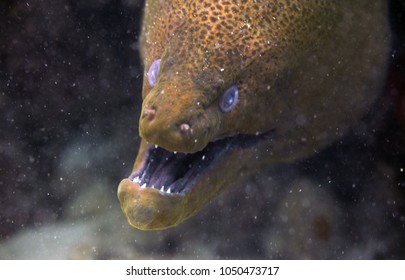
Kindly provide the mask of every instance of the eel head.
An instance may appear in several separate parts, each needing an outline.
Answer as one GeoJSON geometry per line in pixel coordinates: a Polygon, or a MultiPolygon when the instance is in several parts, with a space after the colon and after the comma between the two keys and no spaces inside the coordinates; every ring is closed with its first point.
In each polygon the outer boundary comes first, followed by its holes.
{"type": "Polygon", "coordinates": [[[141,144],[131,175],[119,183],[118,194],[122,209],[131,225],[142,230],[155,230],[175,226],[194,214],[227,187],[259,170],[262,166],[301,158],[313,154],[340,137],[365,114],[376,100],[383,82],[388,50],[388,26],[385,14],[386,1],[317,1],[150,1],[145,6],[143,33],[140,44],[144,63],[143,102],[139,125],[141,144]],[[348,39],[346,34],[355,34],[354,39],[348,39]]]}
{"type": "MultiPolygon", "coordinates": [[[[241,111],[245,110],[243,100],[239,100],[239,88],[229,80],[225,83],[215,70],[207,70],[191,78],[189,73],[181,70],[190,68],[185,65],[168,67],[164,65],[173,58],[162,57],[158,79],[144,84],[144,98],[140,120],[139,131],[142,138],[139,152],[131,175],[119,184],[118,195],[122,209],[131,225],[142,230],[154,230],[167,228],[177,225],[198,211],[223,190],[238,179],[245,172],[248,176],[248,170],[252,170],[253,158],[258,158],[263,150],[269,150],[273,133],[255,133],[260,127],[239,120],[241,111]]],[[[252,110],[249,115],[247,111],[245,116],[259,119],[256,111],[252,110]]],[[[262,124],[258,120],[257,125],[262,124]]]]}

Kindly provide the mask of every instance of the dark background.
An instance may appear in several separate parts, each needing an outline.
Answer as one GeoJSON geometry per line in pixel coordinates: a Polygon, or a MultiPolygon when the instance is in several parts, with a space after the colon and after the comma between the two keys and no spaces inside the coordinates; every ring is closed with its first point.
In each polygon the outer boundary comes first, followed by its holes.
{"type": "MultiPolygon", "coordinates": [[[[67,0],[35,0],[31,1],[0,1],[0,109],[2,116],[0,130],[0,258],[30,258],[14,253],[2,255],[1,250],[17,236],[27,230],[40,228],[70,220],[72,204],[90,190],[100,188],[113,199],[106,204],[99,203],[97,207],[119,209],[116,192],[119,181],[129,174],[136,155],[138,139],[137,125],[141,99],[142,67],[139,60],[137,39],[139,35],[143,1],[131,0],[114,1],[110,0],[71,1],[67,0]]],[[[384,117],[379,132],[365,140],[357,137],[336,144],[314,159],[269,170],[275,177],[268,176],[251,179],[247,186],[226,198],[221,198],[209,209],[177,229],[149,235],[157,244],[139,245],[133,236],[138,234],[147,239],[147,235],[129,228],[129,250],[140,251],[147,257],[168,257],[178,254],[183,257],[254,258],[276,257],[281,258],[362,258],[405,258],[405,208],[405,172],[404,130],[405,122],[405,76],[404,63],[405,5],[403,1],[391,1],[391,17],[393,33],[393,47],[390,72],[385,92],[392,102],[392,107],[384,117]],[[314,230],[307,234],[336,245],[329,245],[300,249],[290,249],[282,239],[286,232],[291,234],[291,228],[278,227],[277,208],[285,193],[277,188],[263,196],[263,190],[259,187],[270,178],[277,183],[289,185],[294,175],[300,183],[310,181],[308,189],[314,190],[318,184],[326,184],[332,180],[336,187],[326,195],[348,211],[329,218],[314,217],[314,230]],[[361,239],[373,225],[378,225],[375,239],[365,242],[361,239]],[[355,244],[362,253],[342,256],[341,248],[348,248],[355,244]],[[270,231],[280,239],[276,245],[262,238],[270,231]],[[210,246],[212,253],[204,255],[195,245],[197,240],[203,246],[210,246]],[[378,188],[370,193],[373,184],[392,186],[384,189],[389,195],[378,193],[378,188]],[[219,211],[220,207],[228,207],[240,217],[219,211]],[[336,219],[343,224],[336,229],[330,220],[336,219]],[[352,228],[360,220],[365,221],[365,227],[352,228]],[[370,253],[370,243],[382,245],[370,253]],[[357,207],[362,207],[364,213],[357,218],[357,207]],[[369,177],[382,173],[381,179],[369,177]],[[325,251],[320,255],[310,250],[325,251]],[[376,198],[385,197],[380,204],[376,198]],[[386,238],[394,241],[384,243],[386,238]],[[350,237],[342,237],[346,232],[350,237]]],[[[131,254],[111,253],[108,248],[102,253],[93,254],[89,258],[118,258],[135,257],[131,254]]],[[[95,219],[96,214],[84,211],[85,219],[95,219]]],[[[127,227],[123,215],[117,218],[123,227],[127,227]]],[[[297,230],[301,221],[290,220],[297,230]]],[[[84,256],[72,254],[64,257],[80,258],[84,256]]],[[[292,197],[283,197],[291,202],[292,197]]]]}
{"type": "Polygon", "coordinates": [[[70,1],[62,0],[38,1],[4,1],[0,3],[0,52],[1,110],[3,117],[1,124],[0,200],[2,205],[0,215],[0,236],[5,239],[12,233],[33,223],[37,225],[61,218],[63,204],[74,197],[79,189],[86,186],[80,182],[80,174],[72,174],[64,169],[68,176],[59,174],[61,168],[61,153],[77,139],[81,139],[77,153],[86,152],[82,149],[91,150],[95,153],[109,153],[100,147],[100,141],[114,145],[126,144],[131,150],[109,155],[105,162],[95,161],[84,163],[84,170],[70,172],[96,172],[108,177],[111,182],[111,192],[115,193],[117,183],[128,172],[136,154],[137,145],[131,144],[137,141],[137,116],[139,108],[142,71],[137,50],[137,46],[143,1],[70,1]],[[116,132],[116,125],[128,124],[128,131],[121,136],[120,142],[113,143],[112,137],[116,132]],[[127,112],[125,119],[121,119],[123,111],[127,112]]]}

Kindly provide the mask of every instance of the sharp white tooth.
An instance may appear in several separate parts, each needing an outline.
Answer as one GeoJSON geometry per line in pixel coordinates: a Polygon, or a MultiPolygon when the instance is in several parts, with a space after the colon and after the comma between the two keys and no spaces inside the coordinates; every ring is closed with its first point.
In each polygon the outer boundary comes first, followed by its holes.
{"type": "Polygon", "coordinates": [[[145,183],[141,185],[141,188],[146,188],[146,183],[145,183]]]}
{"type": "Polygon", "coordinates": [[[164,186],[162,186],[160,190],[162,192],[164,192],[164,186]]]}
{"type": "Polygon", "coordinates": [[[137,178],[136,176],[133,180],[133,182],[138,183],[140,183],[140,179],[138,175],[137,178]]]}
{"type": "Polygon", "coordinates": [[[154,145],[155,149],[158,148],[158,145],[154,144],[156,145],[154,145]]]}
{"type": "Polygon", "coordinates": [[[171,191],[171,189],[170,187],[167,191],[167,193],[169,193],[170,195],[171,191]]]}

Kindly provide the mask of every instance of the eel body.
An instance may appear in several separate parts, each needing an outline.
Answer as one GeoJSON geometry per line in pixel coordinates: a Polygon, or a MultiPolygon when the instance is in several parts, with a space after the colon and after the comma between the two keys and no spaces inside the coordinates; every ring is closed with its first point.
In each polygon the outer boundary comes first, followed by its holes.
{"type": "Polygon", "coordinates": [[[118,192],[121,208],[132,226],[144,230],[163,229],[177,225],[198,211],[227,187],[271,164],[299,159],[315,153],[341,136],[368,111],[382,90],[390,47],[387,0],[219,0],[178,1],[148,0],[145,5],[141,45],[141,55],[144,63],[143,102],[139,125],[141,144],[131,175],[120,183],[118,192]]]}

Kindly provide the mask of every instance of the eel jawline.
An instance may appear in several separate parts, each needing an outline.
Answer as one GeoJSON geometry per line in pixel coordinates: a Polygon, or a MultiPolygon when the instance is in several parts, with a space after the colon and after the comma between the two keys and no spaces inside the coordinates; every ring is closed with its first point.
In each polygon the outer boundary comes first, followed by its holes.
{"type": "Polygon", "coordinates": [[[122,180],[118,189],[118,196],[123,211],[131,225],[141,230],[159,230],[177,225],[198,211],[214,197],[229,185],[232,181],[236,180],[238,169],[223,171],[234,166],[229,162],[241,162],[240,152],[251,148],[266,137],[257,136],[237,135],[239,136],[228,137],[211,143],[201,151],[192,154],[174,153],[152,145],[148,144],[138,157],[133,171],[129,178],[122,180]]]}

